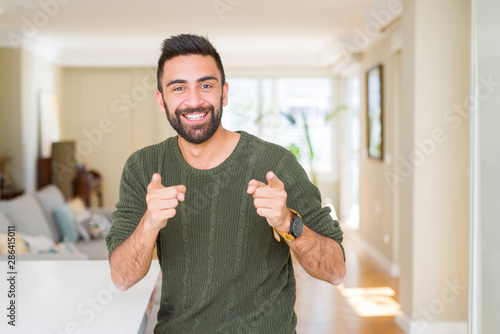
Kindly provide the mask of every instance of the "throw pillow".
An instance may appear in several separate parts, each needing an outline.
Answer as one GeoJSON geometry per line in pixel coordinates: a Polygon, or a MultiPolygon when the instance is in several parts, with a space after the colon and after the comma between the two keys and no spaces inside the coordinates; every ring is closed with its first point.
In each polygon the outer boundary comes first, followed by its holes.
{"type": "MultiPolygon", "coordinates": [[[[23,238],[20,234],[16,232],[15,235],[15,254],[21,254],[26,253],[28,252],[28,248],[23,238]]],[[[9,245],[8,241],[9,239],[8,234],[2,234],[4,233],[0,234],[0,254],[9,254],[9,245]]]]}
{"type": "Polygon", "coordinates": [[[73,242],[77,242],[79,237],[75,218],[74,214],[69,205],[65,204],[54,210],[54,218],[57,226],[61,235],[62,235],[63,241],[73,242]]]}
{"type": "Polygon", "coordinates": [[[64,196],[61,191],[57,186],[53,184],[49,184],[36,192],[35,195],[36,198],[41,205],[49,223],[49,225],[55,237],[54,240],[56,242],[60,241],[62,237],[59,232],[57,226],[53,217],[54,210],[62,205],[64,205],[65,201],[64,196]]]}
{"type": "Polygon", "coordinates": [[[76,197],[68,201],[68,204],[74,213],[76,221],[78,231],[83,240],[87,242],[91,240],[91,237],[87,229],[86,222],[91,218],[91,214],[89,210],[85,208],[85,204],[80,197],[76,197]]]}
{"type": "Polygon", "coordinates": [[[24,238],[26,242],[31,253],[37,253],[44,250],[49,249],[55,246],[55,245],[54,241],[47,237],[43,235],[32,236],[24,235],[24,238]]]}
{"type": "Polygon", "coordinates": [[[111,223],[108,218],[104,215],[100,213],[92,213],[90,219],[86,222],[87,228],[90,233],[90,234],[94,239],[106,237],[107,234],[111,226],[111,223]]]}
{"type": "Polygon", "coordinates": [[[89,232],[87,227],[87,223],[90,219],[91,218],[91,214],[89,211],[85,211],[83,214],[75,216],[78,232],[85,242],[89,242],[91,240],[91,236],[89,232]]]}
{"type": "Polygon", "coordinates": [[[85,213],[89,211],[85,208],[85,204],[81,197],[77,197],[79,196],[76,197],[68,200],[68,203],[71,208],[75,214],[75,216],[77,216],[85,213]]]}

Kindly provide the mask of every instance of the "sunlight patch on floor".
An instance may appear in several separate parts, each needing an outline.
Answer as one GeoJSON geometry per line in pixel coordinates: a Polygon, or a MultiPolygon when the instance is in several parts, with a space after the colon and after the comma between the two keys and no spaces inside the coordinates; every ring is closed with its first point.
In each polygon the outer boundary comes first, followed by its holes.
{"type": "Polygon", "coordinates": [[[347,301],[353,308],[356,314],[361,317],[395,316],[400,308],[400,305],[392,298],[395,294],[395,291],[389,287],[354,288],[346,288],[342,284],[337,287],[347,301]]]}

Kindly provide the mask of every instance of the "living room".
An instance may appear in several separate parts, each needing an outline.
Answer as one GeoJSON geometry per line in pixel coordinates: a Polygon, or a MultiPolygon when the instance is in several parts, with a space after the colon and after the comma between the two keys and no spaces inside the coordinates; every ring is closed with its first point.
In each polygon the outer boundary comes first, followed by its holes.
{"type": "MultiPolygon", "coordinates": [[[[340,1],[263,1],[211,0],[195,4],[145,1],[128,3],[89,1],[85,2],[54,1],[3,1],[0,5],[1,43],[0,54],[0,155],[10,158],[9,173],[15,188],[31,194],[37,190],[37,158],[49,155],[52,141],[73,141],[76,161],[101,174],[104,207],[114,207],[117,201],[121,172],[126,159],[137,149],[160,142],[175,134],[156,104],[156,65],[161,41],[171,35],[186,32],[207,35],[221,53],[229,83],[229,105],[224,111],[223,124],[257,134],[288,147],[297,143],[302,154],[301,161],[310,174],[314,173],[322,194],[336,210],[346,235],[389,275],[399,279],[401,312],[397,321],[406,332],[418,332],[423,309],[441,295],[445,282],[456,279],[462,285],[469,285],[469,258],[471,199],[470,173],[471,121],[469,114],[471,81],[481,90],[495,94],[497,78],[488,76],[494,70],[486,71],[476,82],[471,76],[473,26],[470,1],[447,1],[431,2],[362,0],[347,4],[340,1]],[[367,93],[366,74],[380,65],[383,102],[383,151],[373,154],[368,150],[367,93]],[[326,115],[338,110],[334,116],[322,124],[309,117],[315,156],[314,164],[308,158],[303,127],[290,125],[280,112],[298,112],[313,103],[326,115]],[[275,118],[261,119],[274,111],[279,125],[268,126],[275,118]],[[293,144],[289,131],[300,132],[299,139],[293,144]],[[326,129],[329,140],[314,139],[326,129]]],[[[463,333],[472,314],[467,293],[462,293],[426,320],[427,325],[443,333],[463,333]]]]}

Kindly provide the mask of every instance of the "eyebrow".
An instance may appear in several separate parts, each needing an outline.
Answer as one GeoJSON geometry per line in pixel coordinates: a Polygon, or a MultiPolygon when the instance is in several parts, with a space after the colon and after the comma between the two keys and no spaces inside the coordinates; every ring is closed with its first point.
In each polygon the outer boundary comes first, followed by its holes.
{"type": "Polygon", "coordinates": [[[213,80],[217,81],[217,78],[213,76],[206,76],[204,77],[203,77],[197,80],[198,83],[201,82],[213,80]]]}
{"type": "MultiPolygon", "coordinates": [[[[183,84],[187,83],[187,81],[182,79],[177,79],[169,81],[166,86],[168,87],[175,84],[183,84]]],[[[201,82],[212,80],[213,80],[217,81],[217,78],[213,76],[206,76],[196,80],[198,83],[201,82]]]]}

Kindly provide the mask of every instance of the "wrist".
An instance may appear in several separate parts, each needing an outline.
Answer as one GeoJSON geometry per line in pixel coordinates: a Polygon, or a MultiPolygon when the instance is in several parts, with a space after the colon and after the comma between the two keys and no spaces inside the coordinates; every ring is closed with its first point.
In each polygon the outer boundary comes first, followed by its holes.
{"type": "Polygon", "coordinates": [[[284,232],[280,229],[273,227],[274,236],[278,243],[281,239],[280,236],[287,241],[292,241],[301,235],[304,227],[303,219],[295,210],[289,209],[291,217],[288,224],[283,224],[278,228],[287,228],[287,232],[284,232]]]}
{"type": "Polygon", "coordinates": [[[274,228],[283,233],[287,233],[290,231],[291,221],[294,215],[294,214],[291,210],[287,208],[287,213],[283,222],[280,226],[274,228]]]}
{"type": "Polygon", "coordinates": [[[144,216],[141,223],[142,223],[142,229],[147,235],[154,234],[158,234],[162,227],[163,226],[157,226],[159,225],[152,220],[151,220],[149,216],[144,216]]]}

